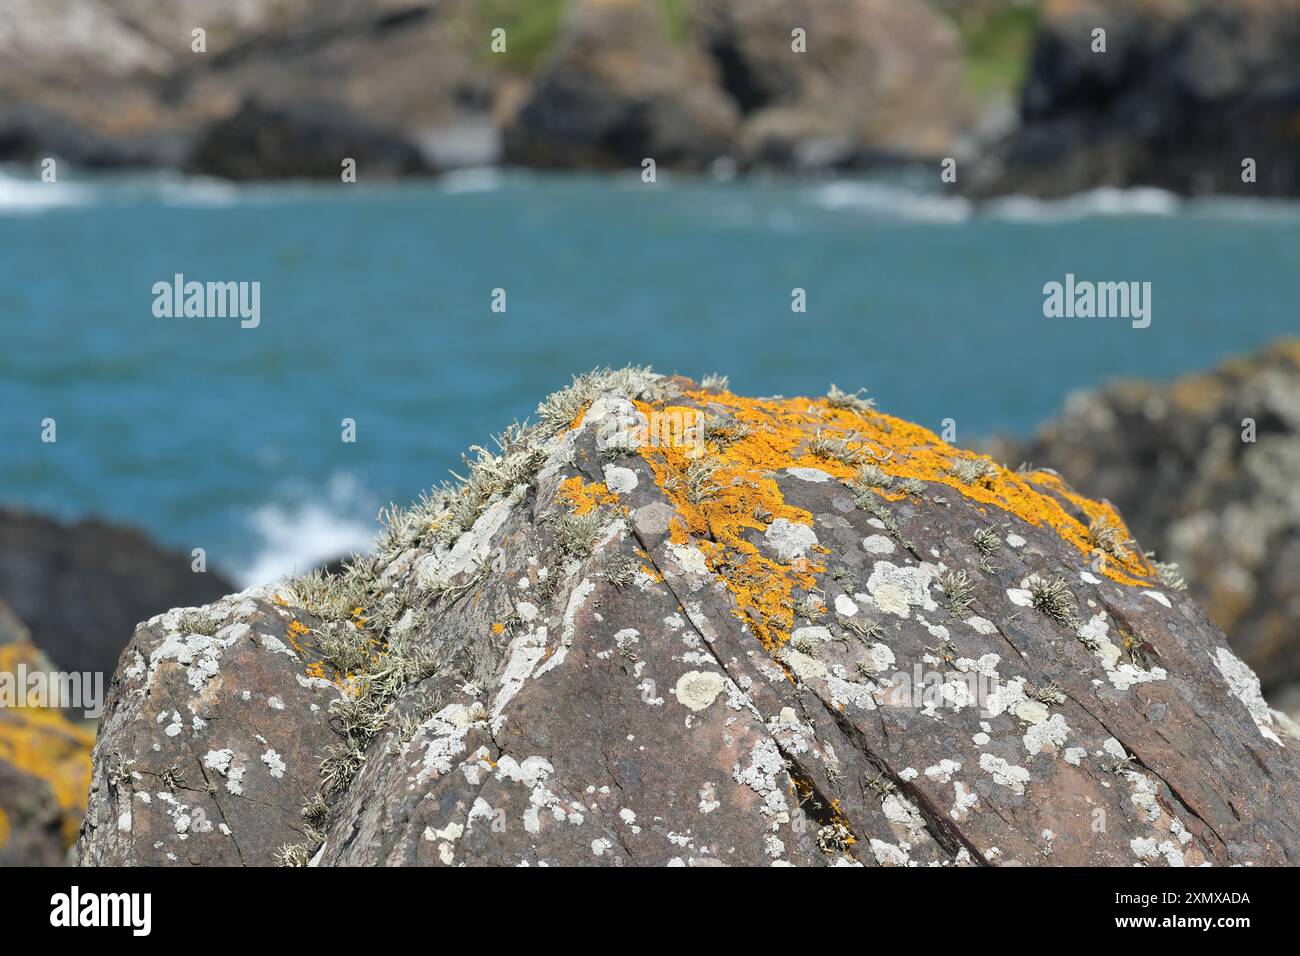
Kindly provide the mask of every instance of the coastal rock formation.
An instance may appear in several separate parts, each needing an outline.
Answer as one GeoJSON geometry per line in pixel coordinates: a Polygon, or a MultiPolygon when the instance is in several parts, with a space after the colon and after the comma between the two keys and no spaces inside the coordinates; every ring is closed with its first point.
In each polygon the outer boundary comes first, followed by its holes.
{"type": "Polygon", "coordinates": [[[1057,470],[1086,493],[1114,501],[1139,540],[1165,560],[1176,563],[1190,586],[1190,594],[1228,634],[1235,651],[1258,673],[1267,692],[1300,682],[1300,496],[1296,495],[1300,465],[1300,340],[1284,340],[1251,356],[1229,361],[1208,373],[1185,376],[1169,384],[1122,380],[1100,390],[1072,395],[1058,419],[1049,423],[1029,442],[1002,441],[991,451],[1007,462],[1028,461],[1057,470]]]}
{"type": "Polygon", "coordinates": [[[1216,192],[1260,196],[1293,196],[1300,193],[1300,131],[1293,119],[1300,99],[1300,7],[1292,0],[1221,0],[1215,3],[1189,4],[1169,0],[1045,0],[1041,30],[1022,97],[1020,128],[977,167],[971,190],[977,195],[1024,193],[1054,197],[1103,186],[1155,186],[1186,194],[1216,192]],[[1106,52],[1093,52],[1094,29],[1106,30],[1106,52]],[[1256,163],[1255,179],[1243,181],[1243,160],[1256,163]]]}
{"type": "Polygon", "coordinates": [[[76,839],[86,805],[93,734],[65,718],[59,710],[43,706],[41,699],[9,697],[18,694],[17,678],[23,671],[49,673],[53,666],[31,643],[29,633],[4,602],[0,600],[0,866],[56,865],[66,862],[67,852],[76,839]]]}
{"type": "Polygon", "coordinates": [[[390,178],[429,170],[418,148],[402,138],[379,131],[323,105],[271,108],[248,100],[235,115],[209,126],[198,140],[187,161],[187,171],[232,180],[291,178],[339,179],[344,156],[355,161],[358,172],[370,179],[390,178]]]}
{"type": "Polygon", "coordinates": [[[164,550],[135,529],[91,519],[67,524],[0,506],[0,596],[33,632],[36,642],[62,670],[111,674],[137,623],[169,607],[209,602],[232,590],[231,584],[215,572],[193,573],[188,555],[164,550]]]}
{"type": "MultiPolygon", "coordinates": [[[[478,19],[475,0],[347,0],[323,5],[305,0],[256,0],[214,5],[204,0],[178,0],[161,10],[147,0],[15,0],[0,10],[0,161],[54,155],[80,165],[185,165],[221,176],[228,164],[207,162],[216,141],[260,118],[249,155],[234,171],[239,175],[282,176],[286,159],[301,157],[306,165],[294,175],[310,175],[325,164],[337,175],[340,159],[395,140],[429,154],[416,171],[405,161],[391,172],[419,171],[438,161],[439,138],[492,123],[491,111],[505,72],[486,55],[487,27],[478,19]],[[204,51],[193,50],[195,28],[206,30],[204,51]],[[254,98],[265,110],[252,113],[244,105],[254,98]],[[283,137],[293,149],[270,149],[283,137]],[[204,141],[205,153],[191,161],[191,154],[204,141]],[[338,142],[354,133],[358,142],[338,142]]],[[[472,159],[490,162],[498,157],[492,141],[472,159]]]]}
{"type": "Polygon", "coordinates": [[[575,0],[569,11],[563,36],[505,134],[506,159],[518,165],[590,168],[637,168],[647,156],[667,165],[699,168],[729,150],[737,123],[735,107],[717,89],[707,62],[671,42],[660,6],[631,0],[575,0]]]}
{"type": "Polygon", "coordinates": [[[814,169],[863,166],[879,159],[928,158],[950,155],[971,117],[963,80],[963,57],[960,39],[952,24],[926,4],[903,0],[692,0],[692,36],[716,63],[722,86],[743,114],[739,153],[747,167],[814,169]],[[794,30],[804,31],[804,52],[792,50],[794,30]]]}
{"type": "Polygon", "coordinates": [[[587,374],[538,406],[538,424],[507,429],[496,453],[474,448],[466,480],[386,515],[380,544],[345,570],[252,589],[200,610],[173,610],[141,625],[124,656],[95,749],[90,803],[76,855],[83,864],[283,862],[302,865],[631,864],[703,865],[1266,864],[1300,863],[1300,760],[1294,725],[1266,705],[1256,679],[1197,605],[1161,578],[1110,505],[1079,496],[1052,472],[1012,473],[834,387],[824,399],[743,399],[714,376],[702,385],[630,369],[587,374]]]}
{"type": "Polygon", "coordinates": [[[0,161],[56,157],[81,166],[162,165],[231,178],[336,175],[342,157],[368,152],[401,160],[362,166],[362,175],[390,175],[502,161],[535,166],[626,167],[652,155],[660,164],[696,169],[723,155],[753,166],[807,169],[859,165],[881,158],[945,155],[966,123],[961,41],[948,19],[911,0],[505,0],[489,4],[474,0],[251,0],[215,6],[205,0],[178,0],[161,11],[147,0],[14,0],[0,9],[0,161]],[[794,30],[807,31],[805,52],[792,50],[794,30]],[[194,50],[195,29],[205,30],[203,51],[194,50]]]}

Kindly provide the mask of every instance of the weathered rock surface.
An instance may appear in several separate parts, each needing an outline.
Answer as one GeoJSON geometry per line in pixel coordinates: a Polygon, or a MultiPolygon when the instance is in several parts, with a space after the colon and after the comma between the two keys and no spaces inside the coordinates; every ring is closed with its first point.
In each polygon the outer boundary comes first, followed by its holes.
{"type": "Polygon", "coordinates": [[[277,603],[271,595],[252,590],[224,599],[200,611],[169,611],[140,626],[115,678],[94,754],[95,769],[79,855],[81,863],[268,865],[277,846],[299,841],[306,826],[301,811],[319,781],[318,757],[335,738],[326,709],[340,694],[333,683],[312,675],[314,619],[277,603]]]}
{"type": "Polygon", "coordinates": [[[1251,356],[1229,361],[1210,372],[1186,376],[1168,384],[1123,380],[1098,391],[1072,395],[1058,419],[1045,425],[1028,443],[1003,440],[990,449],[1001,461],[1028,461],[1057,470],[1083,491],[1115,502],[1139,540],[1164,560],[1177,563],[1195,598],[1227,633],[1234,649],[1259,675],[1267,692],[1300,682],[1300,353],[1300,341],[1284,340],[1251,356]],[[1243,441],[1247,418],[1255,422],[1254,442],[1243,441]]]}
{"type": "Polygon", "coordinates": [[[1293,119],[1300,101],[1300,7],[1292,0],[1227,0],[1199,5],[1166,0],[1045,0],[1042,25],[1021,103],[1022,125],[978,167],[971,185],[975,194],[1026,193],[1053,197],[1102,186],[1155,186],[1183,193],[1232,193],[1260,196],[1300,194],[1300,131],[1293,119]],[[1257,162],[1257,181],[1243,182],[1243,160],[1249,157],[1257,162]],[[1106,29],[1106,53],[1093,52],[1093,30],[1106,29]]]}
{"type": "Polygon", "coordinates": [[[149,863],[482,864],[1271,864],[1300,862],[1300,766],[1293,726],[1264,703],[1256,680],[1195,602],[1163,585],[1109,505],[1079,497],[1051,472],[1012,473],[834,389],[828,398],[755,400],[634,369],[586,376],[539,407],[539,425],[506,431],[500,456],[476,449],[468,480],[390,516],[378,550],[337,576],[317,575],[226,599],[202,612],[170,612],[141,627],[124,657],[95,750],[90,806],[77,853],[83,863],[149,863]],[[1099,528],[1111,528],[1103,561],[1090,552],[1099,528]],[[197,810],[216,828],[194,830],[197,810]]]}
{"type": "Polygon", "coordinates": [[[0,506],[0,596],[32,631],[36,642],[61,669],[111,674],[137,623],[167,608],[212,601],[233,589],[217,572],[193,573],[188,555],[164,550],[136,530],[92,519],[67,524],[0,506]]]}
{"type": "Polygon", "coordinates": [[[0,600],[0,866],[28,866],[57,865],[66,861],[68,849],[76,839],[85,808],[90,769],[89,754],[94,735],[66,719],[58,710],[40,706],[17,706],[41,701],[9,699],[8,694],[17,694],[20,665],[31,671],[49,673],[53,665],[32,645],[29,633],[4,602],[0,600]]]}

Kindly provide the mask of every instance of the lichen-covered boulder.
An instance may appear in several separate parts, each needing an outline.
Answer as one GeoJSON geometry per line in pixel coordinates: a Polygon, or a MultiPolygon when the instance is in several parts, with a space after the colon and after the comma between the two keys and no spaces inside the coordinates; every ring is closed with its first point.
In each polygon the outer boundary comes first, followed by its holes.
{"type": "Polygon", "coordinates": [[[1164,583],[1108,504],[1081,498],[1052,472],[1013,473],[834,388],[825,399],[742,399],[715,378],[701,385],[630,369],[586,375],[539,406],[539,424],[506,430],[498,454],[475,448],[467,480],[389,515],[377,550],[334,576],[316,574],[209,608],[215,635],[199,641],[175,612],[139,629],[123,663],[96,750],[91,806],[78,851],[82,862],[265,862],[325,865],[1212,864],[1300,862],[1298,744],[1199,607],[1164,583]],[[229,794],[230,767],[266,790],[252,799],[229,794]],[[191,808],[199,804],[223,832],[194,834],[191,808]],[[179,782],[159,772],[174,757],[186,766],[179,782]],[[242,698],[248,709],[234,720],[219,719],[242,698]]]}
{"type": "Polygon", "coordinates": [[[200,609],[172,610],[139,626],[113,680],[95,751],[89,802],[76,857],[84,864],[272,864],[276,847],[297,841],[309,826],[301,811],[317,784],[319,755],[338,740],[327,719],[329,705],[340,696],[338,686],[318,675],[312,617],[289,607],[274,592],[251,589],[200,609]]]}
{"type": "Polygon", "coordinates": [[[56,865],[66,861],[68,850],[76,838],[85,807],[90,768],[89,754],[94,735],[67,718],[25,680],[29,674],[50,674],[54,668],[30,641],[27,631],[4,603],[0,601],[0,866],[23,865],[56,865]]]}

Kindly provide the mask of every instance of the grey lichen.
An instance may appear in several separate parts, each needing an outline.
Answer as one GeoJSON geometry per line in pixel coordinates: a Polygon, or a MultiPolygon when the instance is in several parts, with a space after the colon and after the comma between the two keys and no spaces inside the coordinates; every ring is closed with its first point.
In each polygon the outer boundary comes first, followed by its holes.
{"type": "Polygon", "coordinates": [[[973,459],[959,458],[953,460],[948,469],[948,473],[966,485],[989,484],[998,474],[997,466],[987,459],[973,459]]]}
{"type": "Polygon", "coordinates": [[[851,393],[843,391],[832,383],[825,398],[829,407],[852,411],[860,415],[865,415],[874,410],[875,406],[874,400],[861,394],[866,390],[862,387],[851,393]]]}
{"type": "Polygon", "coordinates": [[[946,572],[941,576],[939,584],[940,590],[945,599],[945,606],[953,616],[960,616],[968,609],[973,602],[973,589],[969,581],[967,573],[963,570],[954,570],[946,572]]]}
{"type": "Polygon", "coordinates": [[[1001,540],[996,530],[990,527],[975,530],[972,540],[977,550],[986,557],[991,557],[999,552],[1001,545],[1001,540]]]}
{"type": "Polygon", "coordinates": [[[1033,606],[1046,616],[1064,626],[1077,627],[1077,601],[1072,591],[1060,576],[1045,578],[1035,575],[1028,580],[1028,587],[1033,606]]]}
{"type": "Polygon", "coordinates": [[[860,442],[856,441],[856,436],[840,437],[818,429],[808,444],[809,452],[815,456],[849,465],[857,465],[862,461],[863,453],[860,442]]]}

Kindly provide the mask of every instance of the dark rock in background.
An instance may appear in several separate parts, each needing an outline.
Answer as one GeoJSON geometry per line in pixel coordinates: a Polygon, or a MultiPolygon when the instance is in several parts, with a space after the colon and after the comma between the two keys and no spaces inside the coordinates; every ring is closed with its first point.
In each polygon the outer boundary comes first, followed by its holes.
{"type": "Polygon", "coordinates": [[[1300,9],[1292,0],[1220,0],[1214,3],[1188,4],[1166,0],[1047,0],[1027,83],[1021,97],[1021,126],[997,149],[979,162],[970,189],[977,197],[1017,192],[1054,198],[1097,187],[1154,186],[1184,194],[1227,193],[1257,196],[1293,196],[1300,193],[1300,127],[1295,122],[1300,100],[1300,9]],[[1242,182],[1242,161],[1249,156],[1257,162],[1257,183],[1242,182]],[[1099,27],[1107,30],[1107,52],[1092,52],[1092,31],[1099,27]]]}
{"type": "Polygon", "coordinates": [[[339,131],[370,131],[363,139],[393,156],[401,146],[421,152],[422,164],[384,163],[381,171],[395,174],[501,161],[547,167],[635,167],[648,155],[663,165],[699,169],[722,155],[753,167],[810,170],[863,166],[884,158],[928,159],[949,153],[972,118],[963,93],[961,40],[948,20],[914,0],[694,0],[671,6],[649,0],[581,0],[548,6],[562,22],[550,38],[530,0],[487,5],[471,0],[346,0],[322,5],[299,0],[259,0],[217,8],[203,0],[178,0],[161,13],[143,0],[83,0],[79,4],[16,0],[0,11],[0,161],[58,156],[78,166],[175,166],[235,178],[323,175],[356,150],[339,131]],[[490,51],[491,29],[509,24],[506,56],[490,51]],[[207,53],[192,52],[190,30],[207,29],[207,53]],[[806,54],[790,49],[795,26],[808,31],[806,54]],[[241,138],[252,146],[235,164],[241,138]]]}
{"type": "Polygon", "coordinates": [[[292,108],[264,106],[250,100],[232,117],[212,124],[201,134],[186,163],[187,172],[235,180],[260,180],[284,178],[339,179],[343,172],[343,157],[355,160],[357,178],[384,179],[430,171],[417,148],[405,140],[373,129],[327,105],[303,105],[292,108]]]}
{"type": "Polygon", "coordinates": [[[716,87],[707,61],[671,43],[663,16],[655,4],[601,0],[576,0],[569,13],[561,39],[505,133],[506,160],[517,165],[589,168],[637,168],[647,156],[666,166],[702,167],[729,151],[737,123],[735,106],[716,87]]]}
{"type": "Polygon", "coordinates": [[[216,572],[194,573],[189,555],[165,550],[134,529],[91,519],[67,524],[0,506],[0,596],[31,630],[35,643],[63,670],[111,674],[137,623],[173,607],[203,604],[233,590],[232,584],[216,572]]]}

